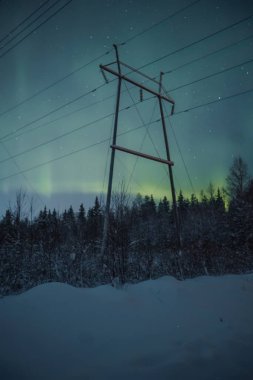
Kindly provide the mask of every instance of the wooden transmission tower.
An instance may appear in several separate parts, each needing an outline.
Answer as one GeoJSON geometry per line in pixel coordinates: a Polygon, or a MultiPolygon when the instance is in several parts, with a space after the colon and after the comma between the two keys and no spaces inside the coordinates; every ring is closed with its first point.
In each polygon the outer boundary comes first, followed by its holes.
{"type": "Polygon", "coordinates": [[[168,102],[171,106],[171,116],[174,111],[175,103],[173,99],[167,95],[165,91],[162,92],[163,88],[162,83],[162,71],[160,74],[160,81],[158,82],[137,70],[127,64],[120,61],[117,45],[113,45],[116,56],[116,61],[110,64],[104,65],[100,64],[100,68],[106,82],[108,82],[105,72],[107,72],[118,78],[118,82],[115,114],[113,134],[111,148],[111,155],[108,184],[103,231],[103,236],[101,252],[104,256],[107,247],[108,241],[109,217],[112,189],[115,154],[116,150],[120,151],[164,164],[168,166],[169,175],[175,220],[177,235],[178,250],[181,248],[181,243],[179,219],[177,209],[175,189],[173,175],[172,166],[175,164],[171,160],[164,114],[163,105],[163,101],[168,102]],[[117,138],[118,120],[121,90],[122,81],[128,82],[139,88],[141,93],[141,100],[143,91],[151,94],[158,98],[161,121],[166,152],[166,159],[164,159],[143,153],[117,145],[117,138]],[[157,83],[159,87],[158,92],[130,78],[125,74],[122,73],[122,66],[126,67],[135,72],[147,78],[157,85],[157,83]],[[114,64],[116,64],[117,70],[110,67],[114,64]]]}

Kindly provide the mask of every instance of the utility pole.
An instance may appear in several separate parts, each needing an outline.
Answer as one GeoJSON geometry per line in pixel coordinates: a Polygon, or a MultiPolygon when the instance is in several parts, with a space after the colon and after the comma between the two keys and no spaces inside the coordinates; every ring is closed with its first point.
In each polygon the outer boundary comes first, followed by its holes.
{"type": "MultiPolygon", "coordinates": [[[[179,218],[176,200],[176,196],[174,182],[172,167],[172,165],[168,165],[170,183],[171,187],[171,191],[173,204],[173,209],[175,222],[176,226],[177,236],[177,244],[180,251],[181,248],[181,235],[179,218]]],[[[162,124],[164,139],[166,152],[167,160],[170,161],[170,153],[166,127],[164,114],[162,101],[160,97],[159,98],[159,105],[162,124]]],[[[162,78],[164,73],[160,72],[159,92],[161,93],[162,89],[162,78]]],[[[174,104],[173,106],[172,113],[174,110],[174,104]]]]}
{"type": "MultiPolygon", "coordinates": [[[[108,238],[109,222],[110,208],[111,200],[112,186],[114,166],[115,156],[115,147],[112,147],[109,173],[109,177],[107,193],[104,222],[103,229],[103,236],[101,253],[104,255],[107,246],[108,238]]],[[[115,114],[112,145],[116,146],[117,137],[118,121],[119,110],[121,90],[122,79],[121,78],[121,69],[118,52],[118,49],[116,45],[113,45],[115,50],[117,66],[119,75],[118,80],[117,94],[115,114]]],[[[104,72],[101,66],[100,64],[102,72],[104,72]]]]}
{"type": "Polygon", "coordinates": [[[166,94],[163,94],[162,79],[162,72],[160,75],[160,80],[159,82],[125,63],[120,61],[117,45],[113,45],[116,56],[116,62],[105,65],[100,64],[100,68],[106,81],[108,81],[105,75],[105,71],[117,77],[118,81],[116,104],[114,123],[113,137],[111,147],[111,157],[109,175],[104,221],[102,246],[101,251],[102,255],[104,255],[108,244],[109,221],[113,176],[115,155],[115,151],[117,150],[164,164],[168,166],[174,212],[177,235],[177,244],[180,251],[181,246],[180,229],[176,201],[175,189],[173,177],[172,166],[175,164],[171,161],[167,134],[162,101],[170,103],[172,107],[171,111],[171,115],[173,114],[175,103],[173,99],[166,94]],[[147,92],[158,98],[164,138],[167,158],[164,159],[136,151],[123,147],[117,145],[117,138],[118,120],[120,100],[122,79],[123,80],[130,83],[140,88],[140,95],[143,100],[143,92],[147,92]],[[132,79],[126,74],[122,74],[122,66],[127,68],[147,78],[154,83],[159,85],[159,92],[138,82],[132,79]],[[116,64],[117,70],[113,69],[111,66],[116,64]]]}

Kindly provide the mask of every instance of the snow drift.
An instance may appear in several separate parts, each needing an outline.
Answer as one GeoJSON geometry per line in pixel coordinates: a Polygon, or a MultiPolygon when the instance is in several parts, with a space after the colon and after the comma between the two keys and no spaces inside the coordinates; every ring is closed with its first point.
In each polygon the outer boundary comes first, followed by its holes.
{"type": "Polygon", "coordinates": [[[50,380],[91,379],[96,380],[117,379],[130,380],[135,379],[182,380],[228,379],[253,380],[253,274],[218,277],[201,277],[181,282],[169,277],[126,286],[122,289],[116,289],[108,285],[90,289],[78,289],[65,284],[56,283],[44,284],[32,289],[21,295],[5,297],[0,300],[0,378],[4,380],[28,380],[41,379],[50,380]]]}

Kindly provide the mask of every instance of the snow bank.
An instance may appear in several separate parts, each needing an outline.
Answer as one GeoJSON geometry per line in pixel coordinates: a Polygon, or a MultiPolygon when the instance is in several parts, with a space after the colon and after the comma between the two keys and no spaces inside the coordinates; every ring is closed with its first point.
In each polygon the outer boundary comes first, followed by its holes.
{"type": "Polygon", "coordinates": [[[133,379],[182,380],[228,379],[253,380],[253,274],[218,277],[203,277],[181,282],[169,277],[127,286],[120,291],[108,285],[90,289],[80,289],[57,283],[45,284],[32,289],[21,295],[6,297],[0,300],[0,379],[5,380],[33,380],[37,379],[54,380],[76,379],[80,380],[133,379]]]}

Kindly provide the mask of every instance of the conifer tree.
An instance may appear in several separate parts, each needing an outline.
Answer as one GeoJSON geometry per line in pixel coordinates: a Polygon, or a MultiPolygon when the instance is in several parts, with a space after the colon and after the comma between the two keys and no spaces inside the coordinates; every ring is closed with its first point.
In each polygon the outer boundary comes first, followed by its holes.
{"type": "Polygon", "coordinates": [[[87,222],[85,213],[85,209],[82,202],[79,208],[78,217],[77,215],[77,220],[78,238],[81,245],[82,247],[85,243],[86,235],[86,227],[87,222]]]}
{"type": "Polygon", "coordinates": [[[102,223],[102,212],[100,204],[98,200],[98,196],[97,198],[96,196],[94,206],[88,210],[87,221],[87,236],[89,240],[93,242],[97,241],[101,237],[102,223]]]}
{"type": "Polygon", "coordinates": [[[244,193],[249,185],[249,177],[247,165],[240,156],[236,157],[235,157],[231,166],[229,169],[229,173],[227,177],[226,178],[227,186],[227,190],[231,200],[234,199],[240,199],[242,198],[244,193]]]}

